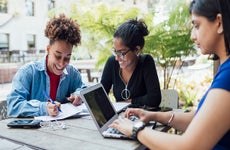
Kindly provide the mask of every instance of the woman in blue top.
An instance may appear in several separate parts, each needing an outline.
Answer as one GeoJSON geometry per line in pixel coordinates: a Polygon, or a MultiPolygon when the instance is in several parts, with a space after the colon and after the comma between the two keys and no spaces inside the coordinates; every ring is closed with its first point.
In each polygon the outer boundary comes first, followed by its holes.
{"type": "Polygon", "coordinates": [[[139,116],[140,120],[139,122],[133,123],[127,119],[119,119],[113,122],[110,127],[116,128],[127,135],[135,137],[142,143],[151,149],[162,149],[169,150],[167,149],[186,150],[225,150],[230,149],[230,116],[229,118],[230,110],[230,60],[229,56],[230,52],[230,0],[192,0],[190,7],[190,11],[192,19],[193,28],[192,31],[191,38],[197,45],[203,54],[212,54],[214,59],[219,59],[220,65],[217,73],[216,74],[210,87],[204,95],[199,104],[196,112],[183,113],[165,112],[150,112],[140,109],[128,109],[125,114],[126,117],[133,115],[139,116]],[[183,135],[174,135],[155,131],[145,127],[145,124],[151,120],[155,120],[164,124],[166,124],[176,129],[184,132],[183,135]]]}
{"type": "Polygon", "coordinates": [[[27,117],[47,115],[56,116],[59,112],[60,103],[72,102],[74,106],[81,104],[81,100],[76,94],[72,94],[75,96],[69,96],[83,86],[82,79],[79,71],[69,64],[72,52],[73,46],[78,46],[81,39],[79,26],[76,22],[62,14],[58,17],[54,17],[46,24],[45,35],[49,40],[49,44],[47,47],[47,56],[41,61],[32,62],[21,67],[16,74],[13,79],[12,84],[12,89],[11,93],[7,97],[7,109],[9,117],[27,117]],[[50,95],[51,99],[55,100],[55,104],[48,102],[49,96],[46,95],[50,95]]]}

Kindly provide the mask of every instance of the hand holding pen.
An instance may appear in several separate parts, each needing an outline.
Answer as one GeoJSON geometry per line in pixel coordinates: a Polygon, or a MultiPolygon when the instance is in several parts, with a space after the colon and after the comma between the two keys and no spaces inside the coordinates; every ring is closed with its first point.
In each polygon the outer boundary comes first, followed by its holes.
{"type": "Polygon", "coordinates": [[[62,112],[60,108],[60,105],[62,105],[58,102],[54,102],[56,101],[52,100],[50,96],[44,91],[44,94],[48,101],[50,101],[50,103],[48,103],[47,108],[49,115],[54,116],[58,115],[59,112],[62,112]]]}

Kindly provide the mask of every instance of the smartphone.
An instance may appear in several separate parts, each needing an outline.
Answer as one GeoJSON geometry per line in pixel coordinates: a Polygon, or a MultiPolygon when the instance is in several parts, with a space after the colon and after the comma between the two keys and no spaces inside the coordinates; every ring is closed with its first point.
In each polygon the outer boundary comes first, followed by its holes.
{"type": "Polygon", "coordinates": [[[15,120],[8,123],[7,126],[13,128],[39,128],[40,126],[40,122],[43,120],[36,120],[29,119],[25,120],[15,120]]]}

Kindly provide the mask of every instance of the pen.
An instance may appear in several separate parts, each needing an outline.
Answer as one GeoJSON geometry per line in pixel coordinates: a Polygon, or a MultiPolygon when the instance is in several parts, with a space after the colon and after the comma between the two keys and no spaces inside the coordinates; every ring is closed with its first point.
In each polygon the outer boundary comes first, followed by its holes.
{"type": "Polygon", "coordinates": [[[155,121],[152,127],[152,129],[155,129],[157,124],[157,122],[155,121]]]}
{"type": "MultiPolygon", "coordinates": [[[[47,99],[51,101],[52,104],[56,104],[55,103],[48,94],[44,91],[44,94],[47,99]]],[[[58,108],[59,112],[62,112],[59,106],[58,108]]]]}

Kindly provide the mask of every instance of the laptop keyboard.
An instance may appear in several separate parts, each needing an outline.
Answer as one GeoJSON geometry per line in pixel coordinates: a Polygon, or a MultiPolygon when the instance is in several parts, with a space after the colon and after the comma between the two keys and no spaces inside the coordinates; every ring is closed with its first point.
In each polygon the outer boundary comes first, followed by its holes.
{"type": "MultiPolygon", "coordinates": [[[[107,131],[108,132],[112,134],[124,134],[122,133],[118,130],[114,128],[108,128],[107,131]]],[[[129,120],[130,119],[132,121],[137,121],[139,118],[135,116],[130,116],[129,120]]]]}
{"type": "Polygon", "coordinates": [[[114,128],[108,128],[107,131],[108,133],[115,134],[123,134],[121,132],[114,128]]]}

